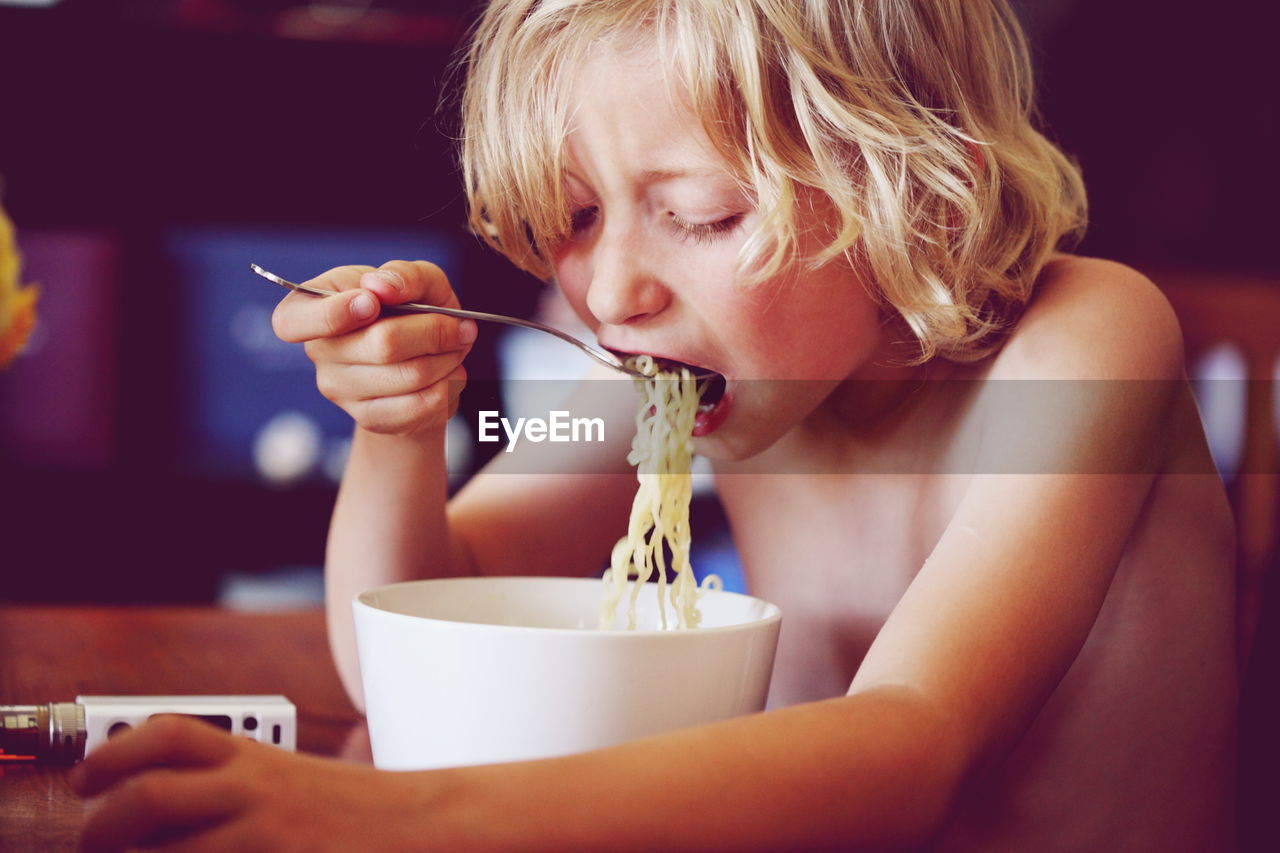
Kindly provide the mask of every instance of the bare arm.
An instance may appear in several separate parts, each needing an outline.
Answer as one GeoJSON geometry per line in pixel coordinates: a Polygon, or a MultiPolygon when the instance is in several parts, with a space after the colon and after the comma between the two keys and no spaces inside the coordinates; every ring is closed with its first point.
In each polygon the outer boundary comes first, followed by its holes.
{"type": "Polygon", "coordinates": [[[603,441],[529,444],[521,443],[513,453],[501,453],[450,502],[448,517],[472,562],[472,570],[481,575],[584,575],[602,568],[615,541],[626,532],[628,510],[637,488],[636,471],[625,461],[635,432],[635,417],[638,400],[631,381],[601,367],[590,372],[563,406],[575,417],[600,417],[606,427],[603,441]]]}
{"type": "MultiPolygon", "coordinates": [[[[410,437],[380,435],[358,428],[330,527],[326,561],[326,604],[331,652],[355,707],[364,710],[350,600],[363,589],[406,580],[463,575],[585,575],[598,568],[626,526],[627,510],[636,487],[635,473],[624,461],[631,433],[614,429],[602,443],[565,446],[533,445],[499,456],[447,505],[443,428],[410,437]]],[[[566,404],[573,413],[605,414],[609,425],[632,423],[636,398],[629,382],[616,383],[601,379],[566,404]]]]}
{"type": "Polygon", "coordinates": [[[335,662],[355,706],[363,708],[354,648],[350,600],[354,591],[419,575],[426,564],[442,575],[457,571],[462,556],[449,537],[444,518],[445,480],[443,445],[445,423],[454,410],[466,375],[461,363],[476,335],[475,323],[437,315],[380,317],[382,305],[413,301],[457,307],[458,303],[442,270],[427,262],[391,261],[378,270],[367,267],[339,267],[318,276],[311,285],[337,294],[319,299],[292,292],[280,302],[273,317],[273,328],[282,340],[301,343],[316,366],[316,382],[322,394],[349,414],[357,424],[351,455],[330,528],[326,566],[326,607],[335,662]]]}
{"type": "Polygon", "coordinates": [[[926,843],[944,819],[960,779],[961,754],[944,717],[919,696],[906,689],[884,688],[857,695],[773,711],[564,758],[409,775],[439,808],[425,810],[426,823],[418,828],[436,843],[474,850],[705,850],[910,849],[926,843]]]}
{"type": "Polygon", "coordinates": [[[366,766],[281,751],[185,717],[162,716],[103,745],[71,774],[71,786],[85,797],[106,792],[84,826],[82,850],[117,850],[181,840],[211,850],[271,849],[508,850],[523,851],[833,849],[901,847],[922,843],[944,814],[958,767],[948,732],[929,707],[907,692],[887,689],[661,736],[604,750],[559,759],[424,772],[382,772],[366,766]]]}
{"type": "Polygon", "coordinates": [[[353,597],[364,589],[424,577],[464,574],[472,572],[464,547],[451,535],[445,513],[447,477],[445,467],[443,427],[412,438],[376,434],[358,427],[331,521],[326,549],[325,594],[327,625],[331,652],[340,676],[354,705],[363,713],[364,703],[354,638],[353,597]]]}

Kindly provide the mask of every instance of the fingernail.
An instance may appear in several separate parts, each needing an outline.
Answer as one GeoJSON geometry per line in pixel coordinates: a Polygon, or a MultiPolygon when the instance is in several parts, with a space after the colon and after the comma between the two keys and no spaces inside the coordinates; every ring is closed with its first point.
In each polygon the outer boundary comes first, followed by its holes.
{"type": "Polygon", "coordinates": [[[464,319],[459,322],[458,331],[458,337],[461,344],[466,345],[471,343],[476,339],[478,330],[475,321],[468,319],[464,319]]]}
{"type": "Polygon", "coordinates": [[[380,269],[371,274],[395,288],[397,292],[403,292],[405,288],[404,282],[401,276],[392,270],[380,269]]]}
{"type": "Polygon", "coordinates": [[[350,304],[350,310],[353,316],[360,320],[364,320],[373,316],[377,311],[377,304],[373,296],[367,293],[362,293],[354,298],[350,304]]]}

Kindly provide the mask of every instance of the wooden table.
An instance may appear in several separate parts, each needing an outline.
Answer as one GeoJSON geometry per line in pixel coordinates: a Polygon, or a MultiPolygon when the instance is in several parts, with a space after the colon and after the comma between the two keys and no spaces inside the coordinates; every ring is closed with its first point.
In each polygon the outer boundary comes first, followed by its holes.
{"type": "MultiPolygon", "coordinates": [[[[298,707],[298,750],[355,761],[371,762],[366,726],[346,697],[330,657],[322,612],[244,613],[211,608],[65,607],[9,607],[0,607],[0,704],[32,704],[74,700],[75,695],[283,694],[298,707]]],[[[70,791],[66,781],[67,768],[22,761],[0,760],[0,851],[73,850],[88,805],[70,791]]]]}

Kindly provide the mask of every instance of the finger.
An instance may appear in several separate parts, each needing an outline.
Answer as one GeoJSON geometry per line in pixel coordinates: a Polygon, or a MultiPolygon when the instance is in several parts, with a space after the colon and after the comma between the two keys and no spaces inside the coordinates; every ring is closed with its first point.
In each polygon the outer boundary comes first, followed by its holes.
{"type": "Polygon", "coordinates": [[[361,287],[374,291],[385,304],[397,304],[408,301],[454,308],[460,307],[446,275],[440,267],[433,263],[425,261],[408,261],[394,260],[384,264],[376,270],[363,274],[359,281],[361,287]]]}
{"type": "Polygon", "coordinates": [[[427,388],[449,377],[462,361],[462,353],[454,353],[424,356],[387,365],[365,365],[327,364],[317,370],[316,381],[321,394],[330,401],[341,404],[341,401],[355,402],[414,393],[427,388]]]}
{"type": "Polygon", "coordinates": [[[153,770],[130,780],[108,795],[99,807],[91,813],[82,830],[80,848],[85,851],[116,851],[165,842],[227,819],[244,808],[244,795],[232,785],[203,770],[153,770]]]}
{"type": "MultiPolygon", "coordinates": [[[[322,309],[310,303],[319,303],[317,297],[301,293],[290,293],[279,304],[273,317],[273,327],[282,340],[293,343],[308,339],[319,330],[331,327],[331,322],[335,319],[341,320],[342,308],[335,304],[322,309]]],[[[305,285],[325,291],[343,294],[358,290],[361,276],[374,268],[367,265],[348,265],[331,269],[314,278],[304,282],[305,285]]],[[[345,299],[342,304],[349,306],[358,294],[353,294],[345,299]]],[[[369,314],[365,319],[369,320],[376,316],[376,311],[369,314]]],[[[365,316],[361,313],[355,312],[357,319],[365,316]]]]}
{"type": "Polygon", "coordinates": [[[129,776],[154,767],[189,766],[207,766],[222,763],[230,758],[238,745],[232,736],[205,722],[175,715],[162,715],[131,731],[112,739],[94,751],[71,772],[69,780],[74,791],[85,797],[96,795],[129,776]]]}
{"type": "Polygon", "coordinates": [[[368,265],[345,265],[328,270],[312,279],[303,283],[317,289],[342,293],[360,288],[360,279],[375,268],[368,265]]]}
{"type": "Polygon", "coordinates": [[[474,342],[477,330],[474,321],[431,314],[420,314],[408,316],[386,317],[380,322],[356,333],[333,338],[320,338],[306,342],[306,354],[317,363],[326,361],[349,364],[390,364],[422,356],[464,350],[474,342]]]}
{"type": "Polygon", "coordinates": [[[349,404],[348,410],[359,425],[367,431],[386,434],[405,434],[425,429],[441,428],[456,411],[459,394],[465,384],[465,368],[460,365],[445,379],[427,388],[399,396],[381,397],[349,404]]]}
{"type": "Polygon", "coordinates": [[[277,304],[272,316],[272,327],[277,337],[288,343],[297,343],[319,338],[333,337],[346,334],[370,323],[379,316],[380,308],[378,298],[364,289],[357,288],[328,297],[318,297],[295,292],[289,294],[277,304]]]}

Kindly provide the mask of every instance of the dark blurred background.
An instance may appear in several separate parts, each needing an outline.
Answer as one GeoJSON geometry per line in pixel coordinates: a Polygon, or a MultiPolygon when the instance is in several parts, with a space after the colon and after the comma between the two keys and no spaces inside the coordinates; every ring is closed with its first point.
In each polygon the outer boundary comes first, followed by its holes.
{"type": "MultiPolygon", "coordinates": [[[[306,357],[270,338],[269,315],[278,293],[246,271],[249,259],[296,279],[339,263],[374,263],[405,254],[442,260],[467,307],[516,314],[533,312],[541,288],[483,249],[466,233],[448,109],[438,110],[452,53],[476,8],[467,0],[300,3],[289,0],[12,0],[0,5],[0,181],[27,260],[22,280],[42,282],[40,326],[30,348],[0,380],[0,595],[9,600],[308,604],[316,599],[325,532],[349,423],[317,394],[306,357]]],[[[1276,249],[1279,136],[1271,23],[1262,4],[1228,0],[1208,4],[1151,0],[1021,0],[1017,4],[1033,40],[1044,114],[1054,137],[1082,163],[1091,196],[1092,224],[1081,251],[1164,273],[1224,305],[1239,288],[1274,307],[1280,273],[1276,249]]],[[[1214,448],[1229,484],[1242,451],[1244,414],[1205,412],[1225,424],[1214,448]]],[[[1274,344],[1267,363],[1218,351],[1214,376],[1276,376],[1274,344]]],[[[476,377],[500,377],[497,335],[485,330],[468,369],[476,377]]],[[[1264,614],[1254,669],[1276,662],[1272,594],[1264,614]]],[[[700,538],[721,543],[718,507],[704,496],[695,508],[700,538]]],[[[1251,310],[1241,335],[1276,339],[1251,310]]],[[[485,460],[474,452],[458,462],[459,482],[485,460]]],[[[1275,530],[1275,502],[1263,503],[1264,528],[1275,530]]],[[[466,409],[486,408],[482,390],[463,399],[466,409]]],[[[1276,755],[1274,735],[1268,735],[1260,755],[1276,755]]],[[[1266,569],[1275,561],[1272,536],[1265,549],[1266,569]]],[[[1250,780],[1244,797],[1262,798],[1250,780]]]]}

